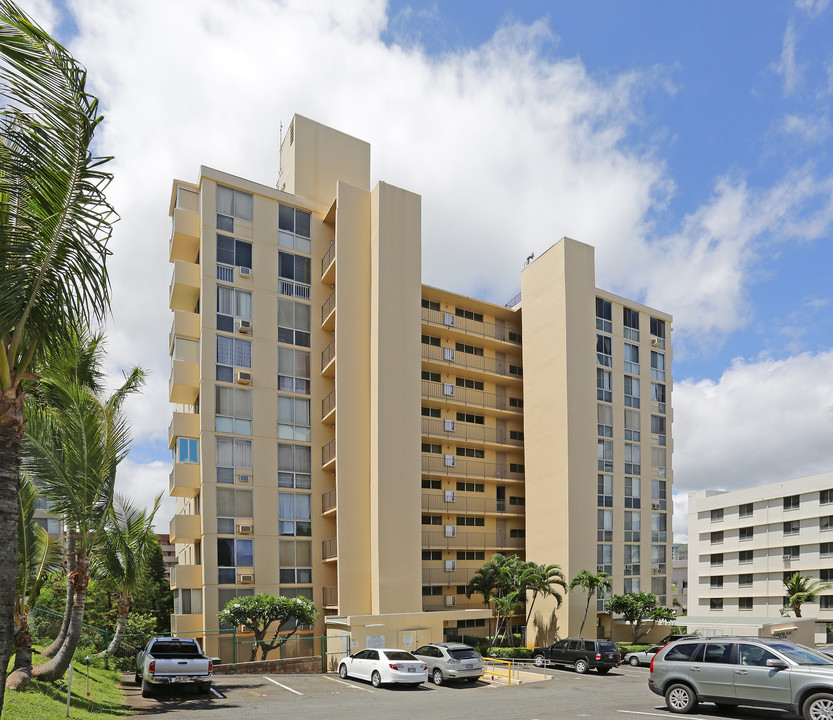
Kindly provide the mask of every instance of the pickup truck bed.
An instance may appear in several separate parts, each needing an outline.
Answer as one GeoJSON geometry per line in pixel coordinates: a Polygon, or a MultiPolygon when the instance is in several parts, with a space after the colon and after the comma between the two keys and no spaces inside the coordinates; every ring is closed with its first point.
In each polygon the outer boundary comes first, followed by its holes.
{"type": "Polygon", "coordinates": [[[144,649],[137,654],[135,679],[137,683],[141,683],[143,697],[150,697],[153,693],[153,686],[180,684],[196,684],[200,690],[206,692],[210,691],[213,668],[213,662],[203,655],[199,645],[195,640],[175,638],[153,638],[144,649]]]}

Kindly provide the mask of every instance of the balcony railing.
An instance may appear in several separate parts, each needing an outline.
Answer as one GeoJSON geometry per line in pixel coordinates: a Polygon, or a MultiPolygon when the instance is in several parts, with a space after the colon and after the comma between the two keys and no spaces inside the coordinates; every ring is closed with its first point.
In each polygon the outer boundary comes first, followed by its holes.
{"type": "Polygon", "coordinates": [[[335,408],[335,389],[334,387],[322,401],[322,413],[321,417],[323,418],[330,414],[335,408]]]}
{"type": "Polygon", "coordinates": [[[322,447],[322,466],[326,465],[335,458],[336,448],[336,441],[334,437],[332,440],[322,447]]]}
{"type": "Polygon", "coordinates": [[[467,584],[477,570],[476,568],[463,568],[451,570],[447,570],[444,568],[422,568],[422,585],[447,585],[467,584]]]}
{"type": "Polygon", "coordinates": [[[324,255],[322,259],[321,266],[321,273],[323,277],[327,269],[334,260],[335,258],[335,244],[336,243],[332,242],[329,247],[327,251],[324,255]]]}
{"type": "Polygon", "coordinates": [[[458,351],[452,348],[445,348],[432,345],[422,344],[422,359],[448,363],[455,367],[478,370],[508,377],[514,377],[520,380],[522,376],[522,372],[510,372],[510,364],[513,369],[521,367],[521,360],[515,360],[511,362],[505,359],[501,360],[494,358],[458,351]]]}
{"type": "Polygon", "coordinates": [[[525,547],[525,538],[511,538],[508,533],[465,532],[454,526],[456,531],[453,536],[447,536],[445,530],[435,531],[422,531],[422,548],[469,549],[483,549],[487,548],[508,549],[521,549],[525,547]]]}
{"type": "Polygon", "coordinates": [[[493,324],[470,319],[457,316],[453,313],[422,308],[422,320],[429,324],[446,327],[452,327],[472,335],[495,339],[501,341],[510,342],[517,345],[521,345],[521,337],[520,330],[508,327],[505,323],[493,324]]]}
{"type": "Polygon", "coordinates": [[[326,540],[322,541],[322,559],[325,560],[332,559],[337,557],[337,538],[331,538],[326,540]]]}
{"type": "Polygon", "coordinates": [[[484,605],[482,601],[478,602],[474,600],[462,600],[450,605],[443,603],[438,603],[434,601],[429,604],[423,604],[423,611],[427,612],[456,610],[467,609],[486,609],[487,606],[484,605]]]}
{"type": "Polygon", "coordinates": [[[335,293],[334,290],[322,305],[321,308],[321,323],[323,324],[334,310],[335,308],[335,293]]]}
{"type": "Polygon", "coordinates": [[[325,513],[335,508],[337,502],[336,489],[334,488],[329,491],[322,494],[322,513],[325,513]]]}
{"type": "Polygon", "coordinates": [[[516,447],[523,447],[523,440],[510,438],[510,432],[504,429],[462,422],[422,417],[422,434],[428,436],[439,437],[450,440],[454,440],[500,444],[516,447]]]}
{"type": "Polygon", "coordinates": [[[428,380],[422,380],[422,397],[437,399],[447,402],[453,402],[476,407],[492,408],[498,410],[521,414],[523,411],[522,407],[510,405],[510,398],[505,395],[498,395],[475,389],[461,387],[448,383],[433,382],[428,380]]]}
{"type": "Polygon", "coordinates": [[[325,586],[323,589],[323,605],[331,607],[338,605],[338,586],[325,586]]]}
{"type": "Polygon", "coordinates": [[[427,474],[436,475],[457,476],[469,478],[489,478],[519,481],[524,481],[524,472],[512,471],[508,465],[472,460],[468,460],[454,456],[444,456],[422,455],[422,471],[427,474]],[[453,458],[454,465],[447,465],[450,460],[446,458],[453,458]]]}
{"type": "Polygon", "coordinates": [[[335,354],[335,339],[334,337],[321,354],[321,367],[322,371],[327,367],[332,360],[335,354]]]}
{"type": "Polygon", "coordinates": [[[506,500],[500,500],[493,498],[481,498],[464,496],[457,493],[451,492],[442,494],[434,493],[423,493],[422,498],[422,511],[439,511],[447,514],[462,513],[475,513],[479,514],[496,513],[511,515],[525,515],[525,506],[509,504],[506,500]]]}

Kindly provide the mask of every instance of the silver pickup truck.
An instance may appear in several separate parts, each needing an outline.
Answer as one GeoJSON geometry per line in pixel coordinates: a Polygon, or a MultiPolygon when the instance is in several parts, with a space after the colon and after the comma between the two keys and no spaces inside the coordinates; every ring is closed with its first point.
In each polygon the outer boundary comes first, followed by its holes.
{"type": "Polygon", "coordinates": [[[142,697],[152,697],[154,686],[180,684],[194,684],[203,692],[210,692],[213,669],[213,661],[202,654],[199,643],[193,639],[170,637],[158,637],[150,640],[145,648],[137,654],[136,663],[135,682],[141,683],[142,697]]]}

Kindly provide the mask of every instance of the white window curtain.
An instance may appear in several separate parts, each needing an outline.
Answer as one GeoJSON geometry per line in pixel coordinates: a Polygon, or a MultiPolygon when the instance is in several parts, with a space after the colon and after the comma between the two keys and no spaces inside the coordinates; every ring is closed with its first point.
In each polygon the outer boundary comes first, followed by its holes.
{"type": "Polygon", "coordinates": [[[234,443],[232,438],[216,437],[215,454],[216,454],[215,461],[216,466],[221,467],[234,467],[233,451],[234,443]]]}
{"type": "Polygon", "coordinates": [[[234,467],[239,468],[252,468],[252,443],[250,440],[234,439],[234,467]]]}
{"type": "Polygon", "coordinates": [[[251,319],[252,315],[252,295],[248,292],[237,290],[235,294],[236,303],[235,314],[239,317],[246,319],[251,319]]]}
{"type": "Polygon", "coordinates": [[[217,312],[226,315],[234,315],[234,289],[226,286],[218,285],[217,288],[217,312]]]}

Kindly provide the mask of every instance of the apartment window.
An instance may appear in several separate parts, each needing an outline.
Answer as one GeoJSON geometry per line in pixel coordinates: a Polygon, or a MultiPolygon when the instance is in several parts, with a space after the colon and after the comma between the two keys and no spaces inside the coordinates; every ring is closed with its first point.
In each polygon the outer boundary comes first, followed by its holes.
{"type": "Polygon", "coordinates": [[[173,355],[173,359],[183,361],[196,363],[200,361],[199,348],[199,341],[175,336],[174,340],[173,355]]]}
{"type": "Polygon", "coordinates": [[[787,521],[783,523],[783,535],[794,535],[799,533],[799,521],[787,521]]]}
{"type": "Polygon", "coordinates": [[[311,364],[309,351],[299,350],[278,346],[278,390],[282,391],[310,395],[311,364]]]}
{"type": "Polygon", "coordinates": [[[278,492],[279,518],[279,536],[311,536],[311,495],[306,493],[294,493],[278,492]]]}
{"type": "Polygon", "coordinates": [[[421,451],[425,453],[442,454],[442,446],[439,444],[425,443],[421,443],[421,451]]]}
{"type": "Polygon", "coordinates": [[[666,562],[666,545],[651,545],[651,561],[652,565],[661,565],[664,572],[664,565],[666,562]]]}
{"type": "Polygon", "coordinates": [[[613,472],[613,441],[609,440],[597,439],[598,449],[598,470],[604,472],[613,472]]]}
{"type": "Polygon", "coordinates": [[[484,450],[475,448],[456,447],[456,455],[459,457],[480,458],[484,458],[485,456],[484,450]]]}
{"type": "Polygon", "coordinates": [[[662,339],[666,338],[665,331],[665,321],[657,318],[651,317],[650,320],[650,334],[654,337],[662,339]]]}
{"type": "Polygon", "coordinates": [[[236,218],[251,222],[253,219],[253,195],[249,193],[219,185],[216,186],[216,209],[218,216],[218,227],[220,224],[219,216],[225,216],[225,218],[236,218]]]}
{"type": "Polygon", "coordinates": [[[626,508],[640,508],[641,504],[641,497],[640,478],[636,477],[630,477],[626,476],[624,480],[624,504],[626,508]]]}
{"type": "Polygon", "coordinates": [[[441,410],[438,408],[422,407],[421,412],[422,416],[433,418],[441,418],[441,410]]]}
{"type": "Polygon", "coordinates": [[[237,529],[236,522],[241,518],[250,521],[253,517],[253,494],[251,490],[216,487],[217,516],[217,532],[221,534],[235,534],[237,529]]]}
{"type": "Polygon", "coordinates": [[[310,442],[311,436],[310,400],[306,398],[278,395],[278,439],[310,442]]]}
{"type": "Polygon", "coordinates": [[[483,322],[483,317],[482,313],[475,312],[467,309],[456,307],[455,310],[455,315],[458,317],[464,318],[472,320],[479,322],[483,322]]]}
{"type": "Polygon", "coordinates": [[[710,588],[723,588],[724,584],[724,579],[722,575],[719,575],[710,577],[710,588]]]}
{"type": "Polygon", "coordinates": [[[624,547],[624,575],[640,575],[640,545],[626,545],[624,547]]]}
{"type": "MultiPolygon", "coordinates": [[[[223,608],[230,602],[240,597],[248,597],[254,595],[254,588],[222,588],[218,590],[218,607],[223,608]]],[[[232,627],[221,622],[220,625],[220,630],[231,630],[232,627]]]]}
{"type": "Polygon", "coordinates": [[[651,379],[663,382],[666,380],[665,373],[665,354],[661,352],[651,351],[651,379]]]}
{"type": "Polygon", "coordinates": [[[651,463],[652,467],[655,471],[657,476],[661,478],[665,478],[667,473],[667,455],[666,448],[662,447],[651,447],[651,463]]]}
{"type": "Polygon", "coordinates": [[[710,540],[711,544],[719,544],[723,543],[723,531],[712,531],[710,535],[710,540]]]}
{"type": "Polygon", "coordinates": [[[512,407],[522,409],[524,406],[523,399],[521,398],[509,397],[509,406],[512,407]]]}
{"type": "Polygon", "coordinates": [[[753,597],[740,597],[738,600],[738,610],[753,610],[753,597]]]}
{"type": "Polygon", "coordinates": [[[819,599],[820,609],[824,610],[828,610],[833,609],[833,596],[820,596],[819,599]]]}
{"type": "Polygon", "coordinates": [[[485,627],[485,620],[481,619],[474,619],[472,620],[461,620],[457,622],[457,628],[460,629],[472,628],[485,627]]]}
{"type": "Polygon", "coordinates": [[[608,367],[612,367],[612,340],[609,336],[597,334],[596,353],[597,351],[597,364],[608,367]]]}
{"type": "Polygon", "coordinates": [[[421,482],[421,487],[424,489],[434,489],[438,490],[442,489],[442,485],[441,481],[437,479],[433,479],[423,478],[421,482]]]}
{"type": "Polygon", "coordinates": [[[753,503],[746,503],[748,504],[743,504],[739,506],[739,517],[751,517],[753,513],[753,503]]]}
{"type": "Polygon", "coordinates": [[[666,513],[652,512],[652,542],[667,542],[667,517],[666,513]]]}
{"type": "Polygon", "coordinates": [[[784,558],[787,559],[796,560],[800,558],[800,546],[796,545],[792,546],[784,546],[783,551],[784,558]]]}
{"type": "Polygon", "coordinates": [[[234,382],[234,367],[251,369],[252,362],[251,351],[251,341],[217,335],[217,351],[216,380],[224,382],[234,382]]]}
{"type": "Polygon", "coordinates": [[[722,522],[724,515],[724,509],[713,509],[710,513],[711,522],[722,522]]]}
{"type": "Polygon", "coordinates": [[[440,303],[435,301],[431,301],[426,299],[421,299],[421,307],[427,309],[435,311],[440,313],[440,303]]]}
{"type": "Polygon", "coordinates": [[[308,300],[310,296],[311,270],[311,258],[287,252],[278,251],[278,293],[282,295],[308,300]]]}
{"type": "Polygon", "coordinates": [[[484,526],[485,522],[483,517],[470,517],[458,516],[456,519],[456,526],[477,526],[481,527],[484,526]]]}
{"type": "Polygon", "coordinates": [[[466,422],[468,423],[484,425],[485,421],[485,416],[462,412],[457,412],[456,416],[457,422],[466,422]]]}
{"type": "Polygon", "coordinates": [[[216,325],[218,331],[229,332],[235,332],[235,319],[252,320],[252,296],[251,292],[240,290],[227,286],[217,284],[217,304],[216,325]]]}
{"type": "Polygon", "coordinates": [[[640,592],[641,583],[640,582],[640,578],[636,577],[625,577],[623,583],[623,589],[626,594],[631,593],[636,593],[640,592]]]}
{"type": "Polygon", "coordinates": [[[509,537],[515,539],[520,539],[525,538],[525,529],[522,528],[518,529],[510,529],[509,533],[509,537]]]}
{"type": "Polygon", "coordinates": [[[738,558],[739,564],[753,563],[753,550],[743,550],[739,552],[738,558]]]}
{"type": "Polygon", "coordinates": [[[517,496],[509,496],[509,502],[510,506],[525,506],[525,497],[517,496]]]}
{"type": "Polygon", "coordinates": [[[443,594],[443,588],[440,586],[422,586],[422,596],[426,597],[435,596],[439,596],[443,594]]]}
{"type": "Polygon", "coordinates": [[[710,566],[723,566],[723,553],[712,553],[710,556],[710,566]]]}
{"type": "Polygon", "coordinates": [[[249,539],[217,538],[218,584],[233,584],[237,582],[236,567],[253,567],[253,540],[249,539]]]}
{"type": "Polygon", "coordinates": [[[481,561],[485,559],[485,555],[484,551],[457,551],[456,556],[456,560],[467,561],[465,560],[473,561],[479,560],[481,561]]]}
{"type": "Polygon", "coordinates": [[[310,347],[311,309],[309,305],[291,300],[278,298],[278,342],[306,347],[310,347]]]}
{"type": "Polygon", "coordinates": [[[422,550],[422,561],[437,561],[442,560],[442,551],[436,550],[422,550]]]}
{"type": "Polygon", "coordinates": [[[745,541],[752,540],[754,533],[754,527],[743,527],[739,529],[739,541],[745,541]]]}
{"type": "Polygon", "coordinates": [[[651,434],[657,436],[657,445],[664,446],[667,444],[666,433],[666,418],[661,416],[651,415],[651,434]]]}
{"type": "Polygon", "coordinates": [[[597,545],[597,572],[606,572],[610,575],[612,572],[612,565],[613,545],[597,545]]]}
{"type": "Polygon", "coordinates": [[[637,378],[626,375],[624,377],[624,402],[626,407],[640,408],[640,380],[637,378]]]}
{"type": "Polygon", "coordinates": [[[613,413],[611,405],[599,404],[597,406],[597,435],[604,437],[612,437],[612,426],[613,422],[612,415],[613,413]]]}
{"type": "Polygon", "coordinates": [[[821,531],[833,530],[833,516],[824,516],[819,519],[819,526],[821,531]]]}
{"type": "Polygon", "coordinates": [[[233,484],[235,479],[235,469],[252,469],[252,441],[247,439],[216,436],[215,441],[215,453],[216,479],[217,483],[233,484]]]}
{"type": "Polygon", "coordinates": [[[604,332],[612,333],[612,306],[610,301],[597,297],[596,298],[596,328],[604,332]]]}
{"type": "Polygon", "coordinates": [[[641,474],[641,446],[636,444],[628,443],[624,443],[624,453],[625,457],[624,470],[626,474],[631,474],[636,475],[641,474]]]}
{"type": "Polygon", "coordinates": [[[509,463],[509,469],[511,473],[525,473],[525,465],[520,463],[509,463]]]}
{"type": "Polygon", "coordinates": [[[287,205],[279,204],[278,229],[278,242],[279,246],[309,254],[311,250],[311,213],[287,205]]]}
{"type": "Polygon", "coordinates": [[[438,337],[430,336],[425,334],[421,334],[421,340],[422,344],[438,347],[442,346],[441,345],[441,339],[438,337]]]}
{"type": "MultiPolygon", "coordinates": [[[[231,267],[237,266],[240,267],[252,268],[252,243],[240,240],[227,236],[218,233],[216,237],[217,245],[216,256],[216,260],[219,264],[231,267]]],[[[228,278],[229,280],[233,278],[233,274],[230,268],[230,276],[224,276],[224,279],[228,278]]]]}
{"type": "Polygon", "coordinates": [[[789,510],[798,509],[800,505],[800,495],[791,495],[783,498],[783,510],[789,510]]]}
{"type": "Polygon", "coordinates": [[[651,385],[651,401],[658,404],[658,412],[665,414],[666,410],[666,386],[663,384],[652,382],[651,385]]]}
{"type": "Polygon", "coordinates": [[[641,421],[640,412],[637,410],[624,409],[625,441],[640,442],[641,438],[641,421]]]}
{"type": "Polygon", "coordinates": [[[510,440],[514,440],[523,441],[524,439],[524,431],[510,430],[509,434],[510,440]]]}
{"type": "Polygon", "coordinates": [[[597,540],[600,542],[612,542],[613,518],[613,510],[597,510],[597,540]]]}
{"type": "Polygon", "coordinates": [[[485,492],[485,485],[482,483],[465,482],[459,481],[456,484],[456,490],[462,492],[485,492]]]}
{"type": "Polygon", "coordinates": [[[612,373],[597,367],[597,399],[606,402],[612,402],[612,373]]]}
{"type": "Polygon", "coordinates": [[[312,542],[304,540],[279,540],[279,582],[290,584],[312,584],[312,542]]]}
{"type": "Polygon", "coordinates": [[[823,569],[819,570],[819,575],[820,581],[824,583],[828,583],[833,582],[833,568],[823,569]]]}
{"type": "Polygon", "coordinates": [[[624,372],[638,375],[640,371],[639,362],[639,347],[635,344],[624,342],[624,372]]]}
{"type": "Polygon", "coordinates": [[[230,387],[218,386],[215,389],[216,406],[215,411],[215,429],[217,432],[252,435],[252,394],[250,390],[244,390],[230,387]]]}
{"type": "Polygon", "coordinates": [[[709,601],[710,606],[710,610],[716,610],[720,611],[723,610],[723,598],[711,598],[709,601]]]}
{"type": "Polygon", "coordinates": [[[657,510],[665,510],[667,501],[667,492],[666,481],[655,479],[651,481],[652,491],[652,509],[657,510]]]}
{"type": "Polygon", "coordinates": [[[820,543],[820,557],[829,557],[833,556],[833,543],[829,542],[820,543]]]}
{"type": "Polygon", "coordinates": [[[510,363],[508,366],[509,373],[518,377],[523,377],[523,369],[521,366],[512,364],[510,363]]]}
{"type": "Polygon", "coordinates": [[[456,351],[468,354],[479,356],[483,356],[484,353],[483,348],[467,344],[456,342],[455,347],[456,351]]]}
{"type": "Polygon", "coordinates": [[[507,333],[507,337],[509,342],[520,343],[522,342],[522,334],[518,331],[513,330],[509,329],[507,333]]]}
{"type": "Polygon", "coordinates": [[[174,614],[202,614],[202,593],[201,589],[181,589],[174,592],[174,614]]]}
{"type": "Polygon", "coordinates": [[[749,587],[753,585],[753,574],[749,573],[750,574],[740,574],[738,577],[738,583],[740,587],[749,587]]]}
{"type": "Polygon", "coordinates": [[[439,383],[441,380],[441,374],[436,372],[432,372],[423,370],[421,373],[421,379],[426,380],[431,382],[435,382],[439,383]]]}
{"type": "Polygon", "coordinates": [[[278,443],[278,486],[284,488],[311,489],[311,448],[307,446],[278,443]]]}
{"type": "Polygon", "coordinates": [[[819,498],[820,504],[828,504],[833,503],[833,490],[829,489],[825,490],[821,490],[819,494],[819,498]]]}
{"type": "Polygon", "coordinates": [[[640,542],[641,538],[641,514],[636,511],[625,511],[624,516],[624,536],[625,542],[640,542]]]}
{"type": "Polygon", "coordinates": [[[609,475],[598,474],[598,494],[597,503],[599,507],[612,507],[613,503],[613,477],[609,475]]]}
{"type": "Polygon", "coordinates": [[[176,453],[175,461],[182,463],[200,463],[199,452],[199,440],[195,438],[180,437],[176,439],[175,449],[176,453]]]}
{"type": "Polygon", "coordinates": [[[482,391],[484,388],[484,382],[468,378],[456,377],[456,386],[465,388],[478,390],[482,391]]]}
{"type": "Polygon", "coordinates": [[[422,515],[421,521],[423,525],[434,525],[438,526],[442,524],[442,520],[441,516],[427,515],[422,515]]]}

